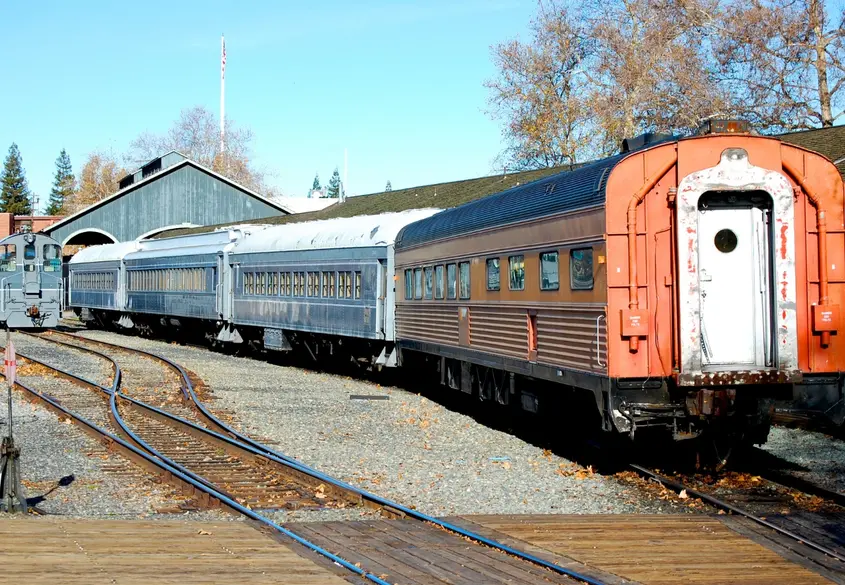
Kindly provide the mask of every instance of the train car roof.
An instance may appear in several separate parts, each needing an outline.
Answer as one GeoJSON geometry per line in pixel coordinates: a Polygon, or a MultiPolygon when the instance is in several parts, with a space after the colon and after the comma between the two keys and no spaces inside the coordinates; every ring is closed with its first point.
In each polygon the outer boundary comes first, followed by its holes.
{"type": "Polygon", "coordinates": [[[408,225],[398,235],[396,243],[397,250],[448,237],[467,234],[482,229],[504,225],[602,204],[605,200],[607,180],[613,167],[632,153],[625,152],[584,166],[575,170],[561,172],[505,191],[446,210],[434,216],[408,225]]]}
{"type": "Polygon", "coordinates": [[[17,239],[25,235],[25,233],[31,233],[37,239],[46,239],[52,241],[50,242],[59,243],[49,236],[43,233],[37,232],[16,232],[18,233],[11,234],[0,239],[0,244],[8,243],[8,241],[13,239],[17,239]]]}
{"type": "Polygon", "coordinates": [[[135,250],[138,245],[138,241],[125,242],[92,246],[83,249],[78,252],[70,259],[69,264],[112,261],[120,260],[127,254],[135,250]]]}
{"type": "Polygon", "coordinates": [[[278,251],[385,246],[393,244],[399,231],[408,224],[434,215],[441,210],[428,208],[375,215],[314,221],[275,226],[249,236],[236,244],[232,253],[239,254],[278,251]]]}

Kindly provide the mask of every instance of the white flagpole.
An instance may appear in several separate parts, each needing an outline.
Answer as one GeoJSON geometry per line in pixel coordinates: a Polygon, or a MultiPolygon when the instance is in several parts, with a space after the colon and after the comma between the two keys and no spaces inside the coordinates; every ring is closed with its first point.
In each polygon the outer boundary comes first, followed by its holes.
{"type": "Polygon", "coordinates": [[[226,61],[225,40],[223,35],[221,33],[221,81],[220,104],[220,151],[222,156],[225,152],[225,69],[226,61]]]}

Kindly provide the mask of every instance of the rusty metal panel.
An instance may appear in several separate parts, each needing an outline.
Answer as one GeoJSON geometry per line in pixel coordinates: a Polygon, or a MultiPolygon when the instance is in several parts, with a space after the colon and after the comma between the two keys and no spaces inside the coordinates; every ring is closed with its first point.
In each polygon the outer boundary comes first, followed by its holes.
{"type": "Polygon", "coordinates": [[[439,343],[457,346],[459,342],[459,325],[457,308],[453,305],[408,304],[397,304],[396,311],[397,339],[404,339],[439,343]]]}
{"type": "Polygon", "coordinates": [[[525,309],[509,307],[485,306],[475,306],[470,308],[470,345],[473,349],[520,358],[527,359],[528,351],[528,336],[527,313],[525,309]]]}
{"type": "Polygon", "coordinates": [[[575,309],[553,310],[543,310],[538,312],[537,320],[538,330],[538,362],[546,364],[594,372],[607,372],[607,338],[605,314],[603,307],[592,310],[575,309]]]}

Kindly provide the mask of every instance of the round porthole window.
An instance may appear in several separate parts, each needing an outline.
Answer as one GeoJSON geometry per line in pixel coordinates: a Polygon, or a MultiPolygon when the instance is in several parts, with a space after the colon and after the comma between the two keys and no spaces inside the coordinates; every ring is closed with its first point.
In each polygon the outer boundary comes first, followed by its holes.
{"type": "Polygon", "coordinates": [[[736,249],[738,242],[736,234],[731,229],[722,229],[715,235],[714,242],[716,248],[723,253],[730,253],[736,249]]]}

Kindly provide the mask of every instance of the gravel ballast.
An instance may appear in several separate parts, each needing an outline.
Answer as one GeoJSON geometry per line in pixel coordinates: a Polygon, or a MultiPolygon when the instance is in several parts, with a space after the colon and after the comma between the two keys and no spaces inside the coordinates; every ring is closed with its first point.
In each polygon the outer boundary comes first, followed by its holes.
{"type": "Polygon", "coordinates": [[[831,490],[845,494],[845,442],[821,433],[799,428],[773,427],[769,435],[768,441],[761,448],[767,452],[792,464],[789,469],[783,471],[831,490]]]}
{"type": "MultiPolygon", "coordinates": [[[[201,347],[186,346],[101,331],[86,331],[82,335],[158,353],[172,359],[202,378],[213,396],[205,403],[212,409],[232,417],[233,426],[299,460],[337,478],[432,515],[550,513],[622,513],[680,511],[688,509],[677,502],[645,498],[628,484],[593,472],[509,434],[482,425],[469,416],[454,412],[421,396],[396,388],[386,388],[371,382],[217,353],[201,347]],[[387,399],[351,399],[351,395],[374,396],[387,399]]],[[[293,514],[293,521],[311,514],[293,514]]],[[[356,512],[332,511],[342,515],[356,512]]]]}

